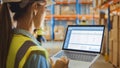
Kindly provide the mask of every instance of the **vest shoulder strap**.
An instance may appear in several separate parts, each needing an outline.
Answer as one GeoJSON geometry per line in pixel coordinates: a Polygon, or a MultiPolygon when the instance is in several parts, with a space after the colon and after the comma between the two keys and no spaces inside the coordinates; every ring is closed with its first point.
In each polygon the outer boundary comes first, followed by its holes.
{"type": "Polygon", "coordinates": [[[15,61],[14,68],[23,68],[24,65],[28,58],[31,52],[32,54],[33,50],[35,53],[35,51],[39,53],[44,56],[45,56],[46,59],[48,59],[48,55],[45,49],[40,46],[36,46],[35,43],[34,43],[31,41],[26,41],[20,48],[17,53],[16,56],[15,61]]]}
{"type": "Polygon", "coordinates": [[[29,47],[36,45],[34,43],[30,41],[26,41],[20,48],[17,53],[16,56],[15,61],[14,68],[18,68],[19,63],[25,54],[29,47]]]}

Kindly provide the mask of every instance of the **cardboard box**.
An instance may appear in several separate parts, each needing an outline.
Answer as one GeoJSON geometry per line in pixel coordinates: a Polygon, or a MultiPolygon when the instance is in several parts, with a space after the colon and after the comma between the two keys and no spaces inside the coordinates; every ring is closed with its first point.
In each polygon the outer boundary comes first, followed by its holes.
{"type": "Polygon", "coordinates": [[[106,44],[107,40],[106,41],[107,37],[106,30],[105,28],[105,32],[103,40],[103,42],[102,46],[103,44],[101,52],[104,56],[106,52],[107,42],[106,44]]]}
{"type": "Polygon", "coordinates": [[[103,0],[98,0],[98,6],[101,6],[103,2],[103,0]]]}
{"type": "Polygon", "coordinates": [[[96,2],[98,0],[93,0],[93,8],[96,8],[97,7],[96,2]]]}
{"type": "Polygon", "coordinates": [[[119,30],[118,32],[119,27],[118,23],[119,25],[118,20],[119,22],[118,16],[114,16],[113,19],[113,30],[112,28],[113,32],[113,40],[118,41],[118,37],[119,33],[118,34],[119,30]]]}
{"type": "Polygon", "coordinates": [[[113,16],[113,29],[111,30],[113,30],[112,34],[113,38],[113,66],[114,64],[117,68],[119,64],[118,65],[119,61],[119,57],[118,59],[119,53],[119,39],[118,41],[119,37],[119,32],[118,28],[119,30],[118,20],[118,16],[116,15],[117,16],[113,16]]]}
{"type": "Polygon", "coordinates": [[[90,14],[93,14],[94,12],[94,11],[93,7],[88,8],[90,9],[90,14]]]}
{"type": "Polygon", "coordinates": [[[49,26],[45,26],[44,29],[44,36],[46,39],[47,40],[51,40],[51,36],[50,27],[49,26]]]}
{"type": "Polygon", "coordinates": [[[119,16],[119,20],[118,25],[119,23],[119,30],[118,28],[119,32],[119,37],[118,41],[119,39],[119,45],[118,43],[119,47],[119,60],[118,58],[119,62],[118,61],[119,65],[119,68],[120,68],[120,14],[119,16]]]}
{"type": "Polygon", "coordinates": [[[118,53],[119,55],[118,50],[118,42],[117,42],[113,40],[113,66],[114,64],[117,68],[118,66],[118,61],[119,63],[118,57],[118,53]]]}
{"type": "Polygon", "coordinates": [[[120,68],[120,14],[119,16],[119,24],[118,22],[119,26],[119,40],[118,38],[119,42],[118,46],[119,44],[119,60],[118,58],[119,62],[118,61],[119,65],[119,68],[120,68]]]}
{"type": "Polygon", "coordinates": [[[113,29],[118,29],[119,25],[118,24],[119,20],[119,16],[115,15],[114,17],[113,15],[113,29]]]}
{"type": "Polygon", "coordinates": [[[61,0],[64,2],[70,1],[68,0],[61,0]]]}
{"type": "Polygon", "coordinates": [[[103,18],[104,19],[100,19],[100,24],[103,25],[107,26],[107,20],[103,18]]]}
{"type": "Polygon", "coordinates": [[[69,5],[62,5],[61,8],[61,15],[75,15],[76,14],[76,10],[75,5],[71,5],[73,4],[69,5]]]}
{"type": "Polygon", "coordinates": [[[75,25],[76,24],[75,21],[67,21],[67,25],[75,25]]]}
{"type": "Polygon", "coordinates": [[[95,19],[95,25],[100,25],[100,23],[99,19],[95,19]]]}
{"type": "Polygon", "coordinates": [[[113,37],[112,33],[113,35],[113,31],[112,29],[109,33],[109,62],[111,62],[112,64],[113,60],[113,37]]]}
{"type": "Polygon", "coordinates": [[[46,10],[46,15],[51,15],[51,11],[50,10],[46,10]]]}
{"type": "MultiPolygon", "coordinates": [[[[120,68],[120,28],[119,31],[119,45],[118,43],[119,47],[119,52],[118,50],[119,54],[119,60],[118,58],[119,62],[119,68],[120,68]]],[[[119,18],[119,20],[120,20],[120,19],[119,18]]],[[[120,25],[120,22],[119,23],[120,25]]],[[[119,27],[120,27],[120,26],[119,25],[119,27]]]]}
{"type": "Polygon", "coordinates": [[[99,6],[98,5],[98,1],[100,0],[95,0],[95,7],[99,6]]]}
{"type": "Polygon", "coordinates": [[[60,5],[55,5],[55,15],[60,15],[60,5]]]}
{"type": "Polygon", "coordinates": [[[64,0],[55,0],[55,2],[62,2],[64,0]]]}
{"type": "Polygon", "coordinates": [[[119,30],[120,28],[120,14],[119,16],[119,20],[118,25],[119,23],[119,30]]]}
{"type": "Polygon", "coordinates": [[[104,25],[105,23],[105,19],[101,19],[101,25],[104,25]]]}
{"type": "Polygon", "coordinates": [[[68,0],[68,2],[76,2],[76,0],[68,0]]]}
{"type": "Polygon", "coordinates": [[[90,0],[79,0],[79,2],[90,2],[90,0]]]}
{"type": "Polygon", "coordinates": [[[55,26],[54,31],[54,40],[57,41],[63,41],[64,40],[65,30],[64,26],[58,25],[60,26],[55,26]]]}
{"type": "Polygon", "coordinates": [[[109,41],[109,62],[113,63],[111,62],[113,62],[113,40],[111,38],[109,41]]]}
{"type": "Polygon", "coordinates": [[[113,29],[113,34],[112,32],[113,38],[113,40],[118,42],[119,36],[118,29],[113,29]]]}

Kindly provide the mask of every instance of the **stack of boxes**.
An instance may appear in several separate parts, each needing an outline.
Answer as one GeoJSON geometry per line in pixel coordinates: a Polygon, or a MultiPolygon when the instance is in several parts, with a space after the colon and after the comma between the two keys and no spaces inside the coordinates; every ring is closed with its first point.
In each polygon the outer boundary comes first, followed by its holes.
{"type": "Polygon", "coordinates": [[[80,15],[87,15],[82,17],[84,16],[81,17],[79,23],[80,21],[80,25],[82,22],[82,18],[86,17],[84,18],[86,18],[86,25],[90,25],[93,24],[93,19],[92,21],[93,17],[92,17],[86,16],[88,15],[93,15],[94,10],[93,12],[92,0],[80,0],[78,1],[82,4],[80,4],[80,10],[79,8],[80,14],[80,15]]]}
{"type": "Polygon", "coordinates": [[[118,67],[118,58],[119,54],[118,51],[119,53],[118,48],[119,45],[118,42],[119,44],[118,39],[119,32],[118,34],[119,30],[118,31],[119,26],[118,23],[119,25],[118,21],[119,23],[119,19],[118,15],[115,15],[113,18],[113,27],[112,31],[113,39],[113,62],[112,63],[116,66],[118,67]]]}
{"type": "Polygon", "coordinates": [[[93,7],[90,7],[90,12],[89,12],[91,16],[94,12],[93,7]]]}
{"type": "Polygon", "coordinates": [[[67,21],[67,25],[75,25],[76,24],[75,21],[67,21]]]}
{"type": "Polygon", "coordinates": [[[105,29],[103,42],[102,46],[103,45],[101,54],[102,53],[104,56],[107,52],[106,47],[107,49],[107,42],[106,44],[107,40],[107,29],[106,25],[107,23],[105,17],[105,13],[100,13],[100,17],[99,22],[100,25],[105,25],[105,29]]]}
{"type": "MultiPolygon", "coordinates": [[[[105,54],[108,50],[109,54],[109,60],[114,66],[118,68],[119,67],[120,68],[120,17],[119,12],[120,12],[118,9],[117,11],[115,10],[120,8],[120,2],[117,3],[113,5],[110,5],[110,9],[112,9],[109,11],[113,12],[113,10],[116,12],[114,16],[114,13],[111,17],[111,24],[112,28],[109,32],[109,39],[108,38],[107,34],[108,35],[107,31],[108,33],[108,29],[107,22],[105,19],[107,18],[103,17],[106,15],[103,16],[101,13],[100,17],[100,21],[99,19],[100,23],[100,24],[105,25],[106,25],[107,29],[106,27],[107,30],[105,30],[104,43],[103,42],[104,46],[103,44],[102,54],[103,52],[105,54]],[[106,45],[108,45],[107,42],[108,40],[109,42],[109,46],[106,45]]],[[[93,1],[94,3],[94,7],[98,8],[98,7],[102,8],[106,6],[105,5],[101,6],[103,4],[110,1],[111,3],[111,0],[95,0],[93,1]]]]}
{"type": "Polygon", "coordinates": [[[118,38],[119,42],[118,44],[119,46],[119,60],[118,58],[119,62],[119,68],[120,68],[120,14],[119,17],[119,23],[118,21],[119,27],[119,40],[118,38]]]}
{"type": "Polygon", "coordinates": [[[94,7],[98,7],[105,3],[109,1],[112,1],[110,0],[93,0],[93,5],[94,7]]]}
{"type": "Polygon", "coordinates": [[[55,15],[60,15],[60,5],[55,5],[55,15]]]}
{"type": "Polygon", "coordinates": [[[75,15],[76,13],[76,11],[75,4],[72,4],[68,5],[62,5],[61,8],[61,15],[75,15]]]}
{"type": "Polygon", "coordinates": [[[75,4],[69,4],[69,2],[76,2],[73,0],[54,0],[57,2],[62,2],[60,3],[64,2],[62,3],[66,2],[67,3],[68,1],[68,4],[63,4],[61,5],[57,4],[59,5],[55,5],[55,15],[72,15],[76,14],[75,4]]]}
{"type": "Polygon", "coordinates": [[[81,14],[92,14],[93,12],[93,8],[92,10],[93,7],[91,3],[93,1],[89,0],[80,0],[81,4],[81,8],[80,11],[81,9],[81,14]],[[82,3],[83,3],[83,4],[82,5],[82,3]]]}
{"type": "Polygon", "coordinates": [[[55,2],[64,2],[62,1],[66,2],[69,0],[55,0],[55,2]]]}
{"type": "Polygon", "coordinates": [[[55,25],[54,32],[54,40],[56,41],[60,41],[64,40],[65,28],[64,26],[60,25],[56,26],[55,25]]]}
{"type": "MultiPolygon", "coordinates": [[[[55,7],[55,15],[62,16],[64,17],[64,15],[76,15],[76,4],[68,4],[73,2],[74,3],[77,1],[75,0],[54,0],[57,2],[55,3],[60,3],[62,4],[56,4],[55,7]]],[[[61,20],[58,19],[58,21],[56,17],[55,21],[56,19],[55,23],[54,32],[54,40],[57,41],[63,41],[64,39],[65,32],[66,28],[66,25],[71,25],[75,23],[72,21],[66,20],[68,18],[61,18],[63,19],[61,20]],[[63,20],[65,19],[64,23],[62,20],[63,20]],[[61,24],[61,22],[62,22],[62,23],[61,24]]]]}
{"type": "Polygon", "coordinates": [[[75,2],[75,0],[55,0],[55,2],[75,2]]]}
{"type": "Polygon", "coordinates": [[[44,33],[45,34],[43,34],[46,39],[47,40],[49,40],[47,41],[51,40],[51,32],[50,23],[48,22],[51,22],[46,20],[44,23],[43,27],[44,27],[43,29],[44,33]]]}
{"type": "Polygon", "coordinates": [[[98,1],[100,0],[94,0],[93,2],[93,6],[95,9],[98,5],[98,1]]]}
{"type": "Polygon", "coordinates": [[[107,22],[105,18],[102,16],[104,16],[103,14],[100,18],[100,23],[101,25],[105,25],[106,27],[104,36],[103,45],[102,53],[105,55],[107,52],[107,48],[109,48],[108,53],[109,51],[109,62],[110,62],[116,67],[118,67],[119,66],[120,68],[120,16],[117,15],[111,16],[111,24],[112,28],[109,33],[109,39],[106,37],[108,37],[108,31],[107,22]],[[109,40],[109,46],[106,45],[108,45],[107,42],[109,40]]]}
{"type": "Polygon", "coordinates": [[[120,16],[116,15],[112,16],[113,19],[112,20],[112,28],[110,32],[110,36],[108,37],[110,37],[109,42],[109,61],[116,67],[118,67],[120,64],[119,65],[120,61],[119,62],[120,58],[120,44],[119,46],[120,40],[120,35],[119,37],[120,33],[120,16]]]}
{"type": "Polygon", "coordinates": [[[46,15],[51,15],[51,14],[50,10],[46,10],[46,15]]]}
{"type": "Polygon", "coordinates": [[[113,11],[120,8],[120,2],[119,2],[115,4],[110,6],[110,10],[113,11]]]}

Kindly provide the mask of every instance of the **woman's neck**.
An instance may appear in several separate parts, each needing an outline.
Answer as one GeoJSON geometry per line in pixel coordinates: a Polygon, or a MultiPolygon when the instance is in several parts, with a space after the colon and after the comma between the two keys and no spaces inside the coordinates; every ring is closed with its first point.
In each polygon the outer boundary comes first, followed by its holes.
{"type": "Polygon", "coordinates": [[[23,29],[28,31],[29,33],[34,34],[34,28],[35,30],[33,23],[32,22],[30,23],[26,21],[21,20],[17,22],[17,27],[15,28],[19,29],[23,29]]]}

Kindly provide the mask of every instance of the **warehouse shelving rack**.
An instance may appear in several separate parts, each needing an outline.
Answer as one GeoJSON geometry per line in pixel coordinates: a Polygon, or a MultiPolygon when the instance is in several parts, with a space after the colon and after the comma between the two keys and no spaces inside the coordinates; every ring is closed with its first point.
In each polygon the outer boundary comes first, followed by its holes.
{"type": "MultiPolygon", "coordinates": [[[[51,14],[52,15],[47,15],[46,18],[46,20],[50,20],[51,32],[51,39],[54,40],[54,30],[55,24],[55,20],[62,20],[60,21],[65,20],[69,20],[67,21],[71,20],[75,20],[77,25],[79,24],[79,20],[81,20],[82,16],[83,16],[90,20],[94,18],[99,18],[99,15],[93,15],[95,16],[91,15],[84,15],[86,14],[82,15],[81,16],[81,11],[80,7],[81,9],[81,4],[92,4],[92,1],[88,2],[83,2],[81,1],[80,3],[80,0],[77,0],[74,2],[65,1],[61,2],[56,2],[56,4],[51,5],[51,11],[52,9],[51,14]],[[55,15],[55,10],[54,12],[55,8],[55,5],[63,5],[64,4],[75,4],[76,6],[75,5],[76,9],[76,14],[74,15],[55,15]]],[[[55,1],[53,0],[52,0],[53,2],[55,1]]]]}

